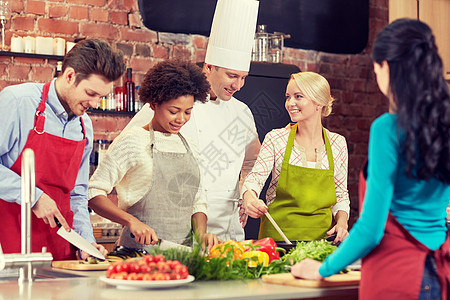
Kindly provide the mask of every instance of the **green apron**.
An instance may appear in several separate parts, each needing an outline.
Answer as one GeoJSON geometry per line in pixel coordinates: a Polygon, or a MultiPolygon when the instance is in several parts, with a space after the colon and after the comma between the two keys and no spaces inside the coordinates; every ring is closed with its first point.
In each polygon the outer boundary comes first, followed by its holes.
{"type": "MultiPolygon", "coordinates": [[[[289,161],[291,154],[297,129],[297,123],[292,128],[289,136],[276,190],[276,197],[272,203],[268,206],[268,211],[285,234],[289,240],[315,240],[327,237],[326,232],[331,228],[332,218],[332,213],[331,208],[336,202],[336,194],[334,178],[334,164],[330,143],[324,128],[323,133],[329,165],[329,169],[326,170],[290,165],[289,161]]],[[[282,238],[264,214],[261,219],[259,238],[270,237],[277,241],[282,241],[282,238]]]]}

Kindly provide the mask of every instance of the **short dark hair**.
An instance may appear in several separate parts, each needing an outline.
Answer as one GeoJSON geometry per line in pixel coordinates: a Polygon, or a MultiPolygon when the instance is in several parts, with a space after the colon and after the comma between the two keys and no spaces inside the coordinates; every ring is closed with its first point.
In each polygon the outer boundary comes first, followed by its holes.
{"type": "Polygon", "coordinates": [[[207,95],[210,87],[206,77],[201,68],[191,62],[177,59],[173,59],[160,62],[150,69],[146,74],[139,90],[140,101],[147,103],[153,103],[158,104],[175,99],[181,96],[192,95],[196,101],[206,102],[207,95]]]}
{"type": "Polygon", "coordinates": [[[112,50],[107,42],[97,39],[87,39],[77,43],[66,55],[63,61],[62,72],[64,72],[67,67],[72,67],[75,71],[76,75],[76,79],[75,83],[77,84],[82,80],[87,78],[93,74],[101,75],[111,82],[117,80],[125,71],[125,65],[123,59],[123,54],[120,52],[112,50]]]}

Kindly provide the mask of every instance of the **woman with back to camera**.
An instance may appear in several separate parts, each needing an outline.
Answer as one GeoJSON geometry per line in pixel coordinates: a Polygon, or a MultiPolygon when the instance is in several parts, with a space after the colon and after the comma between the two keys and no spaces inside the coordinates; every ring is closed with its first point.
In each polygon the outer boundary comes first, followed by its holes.
{"type": "Polygon", "coordinates": [[[291,272],[298,277],[318,280],[338,272],[357,259],[362,258],[362,276],[359,289],[360,299],[442,299],[448,299],[450,271],[449,265],[450,245],[446,224],[446,210],[450,197],[450,97],[448,87],[443,76],[442,62],[437,50],[431,30],[427,25],[417,20],[401,19],[390,24],[378,34],[374,44],[372,55],[377,82],[381,92],[389,99],[389,111],[374,121],[371,127],[369,143],[369,158],[367,187],[361,216],[342,245],[322,263],[307,259],[292,267],[291,272]]]}
{"type": "Polygon", "coordinates": [[[209,85],[205,76],[200,68],[191,62],[179,60],[167,60],[157,64],[147,72],[139,92],[141,101],[149,103],[154,112],[153,118],[145,126],[130,128],[114,140],[89,182],[89,206],[98,214],[115,222],[122,224],[124,228],[118,243],[129,248],[147,249],[162,239],[180,244],[189,243],[191,228],[200,242],[210,249],[218,240],[216,235],[207,233],[207,202],[201,188],[200,171],[197,159],[199,151],[178,132],[189,120],[195,101],[206,101],[209,85]],[[106,196],[115,186],[119,201],[117,206],[106,196]]]}
{"type": "MultiPolygon", "coordinates": [[[[331,113],[333,99],[330,93],[330,87],[325,77],[313,72],[300,72],[292,75],[287,85],[285,107],[289,114],[293,123],[284,128],[272,130],[266,136],[254,167],[245,180],[243,191],[244,207],[248,215],[254,218],[262,217],[259,238],[270,237],[280,241],[281,237],[264,214],[268,211],[290,240],[317,240],[336,233],[333,243],[342,241],[348,234],[349,199],[347,187],[348,159],[347,144],[343,136],[325,129],[322,125],[322,119],[331,113]],[[272,178],[266,195],[268,206],[261,200],[256,200],[252,193],[259,195],[270,173],[272,173],[272,178]],[[332,227],[333,215],[337,224],[332,227]],[[253,191],[247,191],[246,185],[253,191]]],[[[243,216],[242,221],[246,221],[243,216]]]]}

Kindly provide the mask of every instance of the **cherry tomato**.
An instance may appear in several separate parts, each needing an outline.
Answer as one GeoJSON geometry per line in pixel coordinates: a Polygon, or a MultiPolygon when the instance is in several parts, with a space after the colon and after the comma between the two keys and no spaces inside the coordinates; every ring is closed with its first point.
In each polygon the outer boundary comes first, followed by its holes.
{"type": "Polygon", "coordinates": [[[142,265],[140,268],[140,272],[143,273],[151,273],[152,269],[150,266],[146,265],[142,265]]]}
{"type": "Polygon", "coordinates": [[[179,280],[181,279],[181,275],[177,273],[171,273],[170,275],[170,279],[173,280],[179,280]]]}
{"type": "Polygon", "coordinates": [[[145,255],[143,258],[144,261],[148,264],[154,262],[154,257],[151,255],[145,255]]]}
{"type": "Polygon", "coordinates": [[[135,280],[143,280],[144,275],[147,275],[143,273],[138,273],[137,275],[137,279],[135,280]]]}
{"type": "Polygon", "coordinates": [[[129,269],[129,273],[139,273],[141,269],[141,268],[142,267],[137,264],[133,264],[135,263],[131,264],[130,263],[129,269]]]}
{"type": "Polygon", "coordinates": [[[130,267],[129,263],[123,262],[119,263],[116,267],[116,272],[119,273],[123,272],[128,273],[130,267]]]}
{"type": "Polygon", "coordinates": [[[154,256],[154,262],[165,262],[165,258],[162,254],[158,254],[154,256]]]}
{"type": "Polygon", "coordinates": [[[151,281],[152,279],[152,274],[147,274],[149,273],[143,275],[143,279],[141,280],[147,281],[151,281]]]}
{"type": "Polygon", "coordinates": [[[117,279],[126,280],[128,276],[128,273],[124,272],[119,272],[121,273],[116,273],[114,279],[117,279]]]}
{"type": "Polygon", "coordinates": [[[172,270],[179,266],[181,266],[181,263],[179,261],[175,260],[176,261],[172,261],[170,265],[170,267],[172,270]]]}
{"type": "Polygon", "coordinates": [[[187,278],[189,275],[188,268],[179,261],[175,260],[168,260],[166,261],[163,255],[160,254],[155,256],[147,255],[141,258],[136,258],[118,262],[109,265],[106,274],[108,278],[127,280],[144,280],[148,281],[153,280],[178,280],[187,278]]]}
{"type": "Polygon", "coordinates": [[[159,272],[158,272],[153,275],[155,275],[154,279],[155,278],[154,280],[161,281],[161,280],[165,280],[165,277],[163,273],[159,272]]]}
{"type": "Polygon", "coordinates": [[[167,272],[171,269],[170,268],[166,263],[167,262],[159,262],[157,263],[156,264],[156,268],[162,272],[167,272]]]}

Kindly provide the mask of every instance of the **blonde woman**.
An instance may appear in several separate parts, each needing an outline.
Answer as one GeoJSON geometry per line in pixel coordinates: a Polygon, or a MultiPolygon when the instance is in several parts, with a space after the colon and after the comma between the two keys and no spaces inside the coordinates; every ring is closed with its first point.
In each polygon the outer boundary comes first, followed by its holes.
{"type": "MultiPolygon", "coordinates": [[[[322,119],[331,113],[333,100],[327,80],[319,74],[311,72],[301,72],[292,75],[287,85],[285,107],[291,117],[292,123],[281,129],[274,129],[266,135],[257,160],[251,172],[246,178],[242,192],[243,206],[247,215],[254,218],[261,218],[259,238],[271,237],[277,240],[282,240],[279,234],[266,218],[264,214],[268,211],[290,240],[316,240],[335,234],[334,244],[341,241],[348,235],[349,198],[347,189],[348,155],[346,140],[343,136],[329,131],[322,126],[322,119]],[[267,205],[261,200],[257,200],[249,193],[254,193],[258,197],[270,173],[272,177],[266,196],[267,205]],[[335,221],[333,226],[333,216],[335,221]]],[[[246,216],[242,214],[241,221],[246,224],[246,216]]]]}

